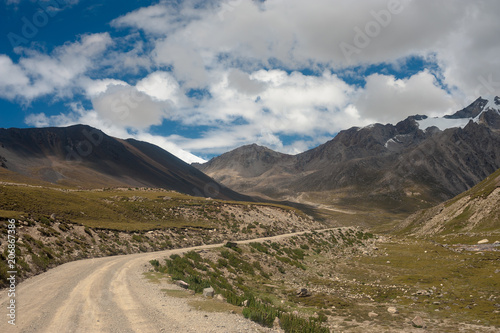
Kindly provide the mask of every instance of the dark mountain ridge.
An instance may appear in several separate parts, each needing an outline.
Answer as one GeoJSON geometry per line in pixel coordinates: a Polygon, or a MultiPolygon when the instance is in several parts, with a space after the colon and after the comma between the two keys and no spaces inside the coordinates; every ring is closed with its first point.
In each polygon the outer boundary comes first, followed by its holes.
{"type": "Polygon", "coordinates": [[[193,195],[236,200],[251,200],[251,198],[237,193],[218,183],[197,169],[157,146],[132,139],[124,140],[111,137],[99,130],[85,125],[77,125],[63,128],[0,129],[0,154],[3,168],[32,179],[68,186],[77,186],[85,188],[114,187],[152,187],[163,188],[193,195]]]}

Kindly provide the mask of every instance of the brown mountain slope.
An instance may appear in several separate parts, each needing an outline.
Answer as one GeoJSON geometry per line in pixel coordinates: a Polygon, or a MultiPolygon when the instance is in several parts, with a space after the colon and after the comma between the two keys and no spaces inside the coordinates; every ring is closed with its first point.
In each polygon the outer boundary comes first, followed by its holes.
{"type": "Polygon", "coordinates": [[[130,139],[124,140],[113,138],[96,129],[82,125],[63,128],[13,129],[0,129],[0,158],[2,167],[11,173],[3,172],[9,179],[26,177],[32,179],[67,186],[79,186],[85,188],[118,187],[152,187],[163,188],[193,195],[236,200],[251,200],[251,198],[237,193],[218,183],[195,168],[155,145],[130,139]],[[18,173],[21,177],[13,177],[18,173]]]}
{"type": "Polygon", "coordinates": [[[279,193],[274,187],[269,187],[269,184],[278,184],[282,182],[287,182],[297,171],[295,166],[296,160],[294,156],[283,154],[264,147],[255,144],[244,146],[215,158],[204,164],[194,164],[192,165],[206,173],[210,173],[213,178],[236,191],[252,195],[264,196],[274,198],[280,198],[279,193]]]}
{"type": "Polygon", "coordinates": [[[454,233],[477,232],[500,232],[500,169],[499,169],[473,188],[456,197],[451,200],[429,209],[418,212],[410,216],[400,227],[401,231],[405,233],[415,234],[419,236],[454,233]]]}

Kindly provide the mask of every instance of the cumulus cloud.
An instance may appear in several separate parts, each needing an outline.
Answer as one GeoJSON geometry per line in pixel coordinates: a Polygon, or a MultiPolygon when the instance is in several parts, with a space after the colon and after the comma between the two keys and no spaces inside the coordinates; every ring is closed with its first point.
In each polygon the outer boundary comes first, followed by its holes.
{"type": "Polygon", "coordinates": [[[92,104],[94,109],[101,118],[111,121],[116,124],[121,126],[142,129],[146,129],[153,125],[160,125],[164,117],[165,110],[163,105],[155,101],[148,95],[134,87],[118,85],[108,86],[106,91],[98,95],[92,99],[92,104]]]}
{"type": "Polygon", "coordinates": [[[4,55],[0,55],[1,66],[0,71],[7,75],[0,78],[0,93],[4,98],[11,99],[18,98],[30,102],[36,98],[47,95],[52,94],[58,97],[72,97],[75,90],[81,88],[76,84],[80,77],[99,65],[95,62],[97,57],[103,53],[112,42],[111,38],[108,33],[81,36],[79,41],[58,47],[49,55],[29,49],[23,49],[24,54],[15,65],[11,59],[4,55]]]}
{"type": "Polygon", "coordinates": [[[4,55],[0,55],[0,96],[9,99],[13,99],[19,96],[19,92],[24,88],[30,85],[30,80],[23,70],[19,65],[14,64],[10,58],[4,55]]]}
{"type": "Polygon", "coordinates": [[[202,86],[206,84],[206,70],[221,61],[231,64],[237,63],[248,71],[277,60],[281,64],[291,69],[313,68],[320,63],[336,69],[351,66],[396,62],[408,56],[425,56],[435,55],[441,66],[446,83],[471,97],[478,88],[478,73],[486,78],[493,71],[496,78],[498,46],[495,38],[500,25],[496,15],[500,10],[500,3],[490,0],[471,1],[459,0],[413,1],[409,0],[339,1],[333,7],[330,0],[307,2],[299,0],[268,0],[264,2],[244,1],[233,4],[230,11],[217,4],[201,6],[198,1],[185,1],[173,8],[166,2],[132,12],[114,21],[115,26],[137,28],[158,37],[155,58],[158,63],[172,65],[178,79],[202,86]],[[348,57],[340,45],[350,45],[357,50],[348,57]]]}
{"type": "Polygon", "coordinates": [[[136,86],[138,90],[143,92],[156,99],[160,101],[170,101],[175,104],[179,104],[184,98],[179,84],[173,77],[170,73],[162,71],[158,71],[150,74],[146,77],[139,81],[136,86]]]}
{"type": "Polygon", "coordinates": [[[395,123],[411,115],[422,114],[433,116],[457,110],[461,106],[438,85],[434,76],[427,71],[423,71],[407,79],[396,79],[392,76],[377,74],[372,74],[366,78],[366,84],[365,88],[357,92],[359,97],[354,103],[361,116],[372,121],[395,123]]]}

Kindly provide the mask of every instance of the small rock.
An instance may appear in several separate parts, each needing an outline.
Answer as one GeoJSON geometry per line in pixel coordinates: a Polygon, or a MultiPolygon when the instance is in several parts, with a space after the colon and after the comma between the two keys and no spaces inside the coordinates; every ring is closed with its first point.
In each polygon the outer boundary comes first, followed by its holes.
{"type": "Polygon", "coordinates": [[[431,296],[431,293],[429,291],[425,290],[419,290],[414,294],[412,295],[416,295],[429,296],[431,296]]]}
{"type": "Polygon", "coordinates": [[[297,296],[300,297],[306,297],[311,296],[311,294],[306,288],[302,288],[297,292],[297,296]]]}
{"type": "Polygon", "coordinates": [[[215,293],[214,289],[211,287],[203,289],[203,296],[206,297],[214,297],[214,293],[215,293]]]}
{"type": "Polygon", "coordinates": [[[374,312],[369,312],[368,315],[371,319],[372,318],[378,317],[378,314],[374,312]]]}
{"type": "Polygon", "coordinates": [[[423,320],[420,316],[416,316],[412,321],[412,325],[417,328],[424,328],[424,326],[425,324],[423,320]]]}
{"type": "Polygon", "coordinates": [[[278,317],[276,317],[273,323],[273,328],[275,329],[279,329],[277,330],[281,329],[280,320],[278,317]]]}
{"type": "Polygon", "coordinates": [[[189,285],[189,284],[181,280],[177,280],[179,281],[176,281],[176,284],[180,287],[186,289],[188,289],[189,285]]]}
{"type": "Polygon", "coordinates": [[[393,314],[397,314],[400,312],[394,307],[390,307],[386,310],[390,313],[393,314]]]}
{"type": "Polygon", "coordinates": [[[222,302],[226,301],[225,297],[220,294],[216,294],[218,295],[215,295],[215,299],[222,302]]]}
{"type": "Polygon", "coordinates": [[[242,306],[245,307],[249,306],[248,305],[248,300],[246,300],[242,302],[242,306]]]}
{"type": "Polygon", "coordinates": [[[477,245],[478,244],[486,244],[490,241],[488,239],[485,239],[478,241],[477,245]]]}
{"type": "Polygon", "coordinates": [[[437,301],[433,302],[433,305],[440,305],[441,303],[437,301]]]}

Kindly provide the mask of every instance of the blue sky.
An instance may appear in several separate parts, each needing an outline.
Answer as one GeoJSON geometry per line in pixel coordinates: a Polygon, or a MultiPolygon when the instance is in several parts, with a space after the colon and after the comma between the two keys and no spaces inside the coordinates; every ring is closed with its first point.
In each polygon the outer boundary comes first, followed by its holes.
{"type": "Polygon", "coordinates": [[[257,143],[285,153],[298,153],[323,143],[343,129],[379,122],[396,122],[416,113],[437,116],[459,110],[480,96],[497,95],[500,87],[499,2],[492,0],[469,1],[465,0],[381,0],[359,1],[335,0],[235,0],[105,1],[97,4],[87,0],[5,0],[0,5],[0,128],[62,126],[85,123],[120,138],[132,137],[159,145],[188,162],[205,160],[244,144],[257,143]]]}

